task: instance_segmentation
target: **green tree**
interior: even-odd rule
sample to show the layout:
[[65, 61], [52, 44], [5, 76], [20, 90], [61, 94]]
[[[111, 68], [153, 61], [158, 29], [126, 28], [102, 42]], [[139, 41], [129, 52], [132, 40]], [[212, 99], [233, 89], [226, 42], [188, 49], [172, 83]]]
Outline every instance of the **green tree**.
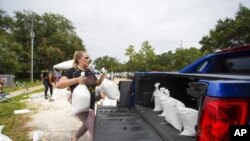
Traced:
[[33, 29], [35, 33], [34, 44], [34, 49], [33, 53], [34, 55], [33, 62], [34, 72], [39, 72], [45, 69], [51, 69], [54, 64], [73, 58], [73, 53], [77, 50], [86, 50], [82, 40], [77, 36], [75, 32], [75, 28], [71, 22], [63, 16], [57, 14], [47, 13], [42, 14], [44, 15], [39, 15], [34, 12], [26, 10], [20, 11], [16, 11], [14, 17], [12, 18], [6, 14], [6, 12], [0, 9], [0, 67], [0, 73], [14, 73], [23, 72], [28, 73], [30, 69], [31, 53], [31, 39], [30, 34], [33, 22]]
[[0, 73], [7, 74], [14, 74], [14, 72], [19, 71], [19, 70], [21, 66], [18, 60], [17, 61], [18, 52], [22, 52], [22, 49], [20, 45], [14, 40], [12, 35], [13, 23], [13, 19], [6, 14], [6, 12], [0, 9], [0, 57]]
[[128, 56], [129, 57], [129, 61], [125, 64], [126, 68], [125, 66], [126, 69], [124, 70], [129, 71], [133, 71], [137, 70], [138, 62], [140, 61], [136, 61], [139, 59], [136, 58], [137, 54], [135, 50], [133, 45], [129, 45], [129, 47], [127, 48], [125, 52], [125, 56]]
[[155, 70], [155, 66], [156, 56], [154, 52], [154, 48], [150, 45], [148, 41], [146, 41], [142, 43], [141, 49], [137, 52], [134, 50], [134, 46], [132, 45], [129, 46], [126, 50], [125, 55], [129, 57], [129, 60], [126, 64], [127, 71], [142, 71]]
[[210, 30], [209, 35], [202, 37], [202, 39], [199, 43], [202, 45], [201, 49], [202, 51], [206, 50], [210, 52], [213, 52], [218, 49], [222, 49], [230, 47], [234, 47], [249, 43], [250, 43], [250, 9], [241, 5], [240, 4], [239, 9], [239, 10], [236, 14], [236, 15], [235, 19], [226, 18], [225, 20], [218, 20], [218, 22], [214, 30]]
[[194, 61], [208, 53], [209, 52], [202, 52], [198, 49], [194, 47], [192, 47], [187, 49], [183, 48], [177, 48], [175, 51], [174, 57], [174, 61], [173, 63], [175, 67], [173, 68], [176, 72], [177, 71], [185, 66], [186, 66]]
[[19, 11], [15, 12], [15, 26], [14, 30], [13, 35], [16, 41], [22, 45], [24, 52], [18, 56], [23, 59], [24, 64], [23, 65], [23, 71], [26, 72], [29, 70], [30, 66], [30, 59], [30, 51], [31, 41], [30, 34], [32, 22], [33, 20], [33, 28], [35, 33], [34, 44], [34, 72], [38, 72], [45, 69], [52, 69], [53, 65], [62, 61], [64, 61], [72, 58], [72, 54], [77, 50], [85, 50], [82, 40], [77, 36], [74, 30], [75, 29], [71, 22], [63, 16], [56, 14], [46, 13], [41, 16], [31, 11], [27, 11]]
[[143, 42], [141, 49], [139, 51], [139, 56], [143, 56], [143, 59], [142, 57], [141, 62], [144, 62], [143, 66], [145, 66], [145, 71], [153, 70], [157, 69], [155, 68], [156, 66], [155, 67], [156, 60], [156, 56], [154, 52], [154, 48], [150, 45], [148, 41], [144, 41], [146, 42]]
[[108, 70], [108, 72], [119, 72], [121, 68], [120, 67], [122, 66], [116, 58], [112, 57], [110, 57], [106, 55], [107, 56], [100, 57], [96, 59], [95, 60], [93, 63], [95, 65], [95, 69], [100, 70], [104, 67], [104, 68]]
[[175, 62], [174, 53], [173, 55], [172, 51], [170, 51], [166, 53], [162, 53], [161, 55], [157, 55], [157, 66], [156, 70], [161, 71], [174, 71], [175, 69]]

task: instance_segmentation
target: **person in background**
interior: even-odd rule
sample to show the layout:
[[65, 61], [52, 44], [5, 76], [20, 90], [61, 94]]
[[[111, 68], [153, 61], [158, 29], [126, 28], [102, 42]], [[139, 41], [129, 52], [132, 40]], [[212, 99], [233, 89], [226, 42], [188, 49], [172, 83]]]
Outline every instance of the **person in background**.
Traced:
[[47, 94], [49, 89], [50, 91], [50, 96], [52, 96], [53, 92], [53, 79], [54, 81], [53, 75], [53, 71], [49, 71], [49, 73], [45, 72], [42, 72], [41, 76], [41, 80], [42, 79], [45, 90], [44, 93], [44, 98], [47, 99], [48, 99], [48, 95]]
[[[92, 141], [93, 139], [93, 132], [94, 128], [95, 114], [94, 109], [96, 97], [95, 96], [95, 87], [101, 84], [105, 76], [106, 75], [102, 74], [101, 75], [98, 80], [95, 76], [94, 72], [93, 72], [89, 69], [89, 65], [91, 61], [88, 53], [84, 51], [76, 51], [74, 55], [73, 67], [68, 70], [67, 71], [64, 76], [62, 76], [55, 86], [58, 88], [65, 88], [69, 87], [71, 91], [72, 95], [74, 90], [78, 84], [82, 83], [86, 85], [91, 95], [90, 106], [90, 107], [89, 111], [85, 112], [81, 112], [77, 114], [76, 115], [82, 123], [81, 127], [79, 128], [77, 132], [71, 140], [72, 141], [77, 141], [88, 129], [89, 133], [89, 140]], [[81, 72], [85, 72], [85, 76], [83, 77], [81, 76]]]
[[54, 82], [55, 86], [56, 84], [59, 80], [61, 76], [60, 75], [59, 71], [55, 70], [54, 71]]
[[0, 77], [0, 93], [2, 93], [3, 92], [4, 82]]

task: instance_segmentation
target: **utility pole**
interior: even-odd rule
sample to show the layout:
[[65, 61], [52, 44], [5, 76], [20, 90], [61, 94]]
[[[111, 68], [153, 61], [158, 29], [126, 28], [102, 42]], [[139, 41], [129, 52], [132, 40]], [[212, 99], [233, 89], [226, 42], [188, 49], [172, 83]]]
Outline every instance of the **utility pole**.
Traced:
[[147, 52], [145, 50], [145, 61], [146, 73], [147, 71]]
[[31, 61], [30, 76], [30, 81], [33, 82], [33, 54], [34, 40], [35, 34], [33, 30], [33, 23], [34, 19], [32, 14], [32, 22], [30, 35], [31, 39]]

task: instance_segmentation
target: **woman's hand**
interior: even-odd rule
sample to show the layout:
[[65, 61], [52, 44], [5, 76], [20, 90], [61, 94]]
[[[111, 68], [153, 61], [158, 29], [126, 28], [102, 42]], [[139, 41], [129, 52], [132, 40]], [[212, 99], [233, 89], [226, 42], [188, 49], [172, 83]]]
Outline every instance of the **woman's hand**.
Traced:
[[76, 79], [76, 83], [83, 84], [84, 84], [84, 83], [86, 79], [86, 77], [85, 77], [79, 76], [81, 77], [74, 78]]
[[72, 104], [72, 94], [70, 94], [68, 98], [69, 103]]
[[106, 74], [102, 73], [100, 75], [100, 79], [104, 80], [102, 79], [106, 78]]
[[101, 73], [98, 80], [97, 81], [97, 86], [101, 85], [101, 84], [104, 79], [105, 77], [106, 79], [106, 75], [103, 73]]

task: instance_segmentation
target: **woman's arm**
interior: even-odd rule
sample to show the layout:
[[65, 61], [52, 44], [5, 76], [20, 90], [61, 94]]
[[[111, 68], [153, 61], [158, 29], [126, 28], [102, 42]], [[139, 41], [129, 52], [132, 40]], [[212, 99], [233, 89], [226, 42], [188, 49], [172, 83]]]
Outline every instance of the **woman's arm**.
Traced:
[[65, 88], [77, 83], [83, 83], [84, 81], [84, 77], [80, 77], [82, 76], [76, 78], [68, 79], [68, 78], [64, 76], [60, 78], [60, 79], [56, 84], [56, 88]]
[[101, 85], [102, 82], [106, 76], [105, 74], [100, 74], [100, 76], [96, 83], [97, 86]]

